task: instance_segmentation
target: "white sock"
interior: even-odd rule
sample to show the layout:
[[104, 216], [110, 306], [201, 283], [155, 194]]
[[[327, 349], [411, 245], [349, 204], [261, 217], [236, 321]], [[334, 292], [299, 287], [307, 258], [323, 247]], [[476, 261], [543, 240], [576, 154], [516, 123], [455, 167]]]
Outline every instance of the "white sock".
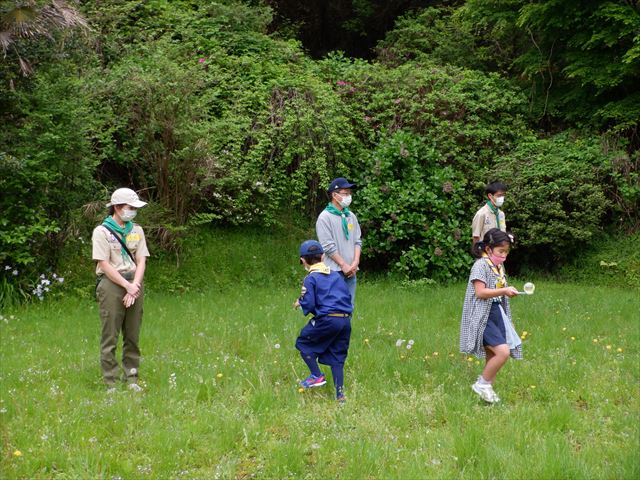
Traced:
[[482, 375], [481, 374], [478, 378], [477, 383], [481, 385], [491, 385], [491, 382], [488, 381], [484, 379]]

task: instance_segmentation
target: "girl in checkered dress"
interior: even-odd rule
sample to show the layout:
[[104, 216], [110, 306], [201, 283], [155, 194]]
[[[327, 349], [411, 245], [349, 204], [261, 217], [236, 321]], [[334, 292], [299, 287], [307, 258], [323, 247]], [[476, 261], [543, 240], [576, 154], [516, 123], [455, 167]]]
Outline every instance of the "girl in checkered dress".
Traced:
[[512, 241], [512, 236], [494, 227], [486, 233], [481, 241], [476, 243], [473, 248], [477, 259], [472, 267], [466, 292], [462, 315], [460, 337], [460, 348], [461, 352], [475, 355], [480, 358], [487, 358], [482, 373], [472, 386], [472, 390], [488, 403], [495, 403], [500, 401], [492, 386], [498, 372], [510, 357], [522, 359], [521, 341], [513, 326], [508, 298], [519, 294], [515, 288], [508, 286], [503, 264], [509, 252]]

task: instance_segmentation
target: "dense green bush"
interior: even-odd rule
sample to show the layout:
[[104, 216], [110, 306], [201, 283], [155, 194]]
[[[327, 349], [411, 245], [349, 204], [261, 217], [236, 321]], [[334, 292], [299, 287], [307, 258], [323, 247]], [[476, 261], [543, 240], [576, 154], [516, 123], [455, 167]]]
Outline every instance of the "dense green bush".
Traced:
[[372, 153], [361, 181], [363, 186], [357, 196], [357, 209], [365, 235], [365, 255], [371, 269], [387, 267], [410, 278], [431, 278], [435, 280], [448, 280], [460, 277], [467, 269], [471, 257], [467, 252], [469, 244], [468, 220], [464, 206], [470, 202], [464, 176], [452, 166], [442, 166], [440, 154], [426, 139], [414, 133], [397, 131], [379, 145]]
[[[81, 81], [64, 75], [65, 65], [59, 65], [55, 68], [38, 70], [29, 89], [11, 91], [2, 89], [4, 118], [10, 120], [3, 124], [0, 140], [0, 242], [0, 282], [13, 284], [15, 294], [29, 292], [37, 276], [46, 272], [54, 265], [61, 246], [66, 237], [62, 235], [69, 221], [72, 211], [89, 199], [95, 184], [93, 177], [96, 161], [91, 152], [88, 132], [92, 121]], [[15, 270], [19, 271], [19, 275], [10, 275]]]
[[521, 250], [528, 260], [545, 267], [553, 267], [555, 263], [567, 261], [580, 254], [581, 250], [594, 240], [594, 236], [601, 230], [601, 221], [611, 204], [609, 197], [610, 191], [606, 181], [611, 171], [611, 158], [604, 154], [600, 138], [574, 137], [567, 133], [557, 135], [547, 139], [523, 138], [512, 152], [500, 159], [495, 172], [502, 178], [507, 179], [510, 188], [505, 206], [509, 228], [515, 233]]
[[[111, 0], [79, 4], [92, 30], [85, 35], [65, 36], [65, 43], [25, 41], [25, 50], [38, 68], [32, 77], [17, 79], [15, 65], [0, 65], [0, 243], [2, 292], [27, 292], [29, 277], [54, 270], [63, 244], [87, 239], [112, 189], [126, 185], [140, 191], [152, 204], [147, 210], [146, 226], [153, 249], [178, 252], [182, 237], [191, 227], [208, 223], [265, 226], [295, 222], [306, 225], [324, 203], [323, 192], [332, 176], [347, 176], [364, 185], [355, 205], [365, 228], [365, 261], [413, 277], [442, 280], [461, 276], [466, 269], [470, 222], [486, 182], [501, 177], [513, 186], [506, 209], [508, 222], [519, 235], [521, 260], [544, 266], [575, 257], [603, 226], [638, 228], [638, 153], [620, 153], [631, 144], [609, 138], [602, 147], [589, 132], [545, 138], [531, 130], [531, 100], [518, 79], [499, 76], [515, 67], [514, 60], [521, 52], [520, 35], [510, 50], [479, 42], [472, 18], [454, 9], [426, 10], [402, 19], [379, 48], [379, 62], [354, 61], [337, 52], [320, 61], [309, 60], [299, 42], [270, 33], [273, 12], [262, 3], [237, 0], [158, 0], [153, 2]], [[521, 32], [510, 15], [504, 31], [490, 31], [487, 37], [503, 40], [509, 31]], [[627, 65], [617, 72], [624, 83], [636, 67]], [[616, 37], [620, 47], [628, 47], [628, 31]], [[635, 111], [618, 102], [611, 109], [622, 108], [625, 118]], [[17, 266], [26, 273], [18, 283], [13, 272]], [[479, 9], [487, 2], [471, 2]]]

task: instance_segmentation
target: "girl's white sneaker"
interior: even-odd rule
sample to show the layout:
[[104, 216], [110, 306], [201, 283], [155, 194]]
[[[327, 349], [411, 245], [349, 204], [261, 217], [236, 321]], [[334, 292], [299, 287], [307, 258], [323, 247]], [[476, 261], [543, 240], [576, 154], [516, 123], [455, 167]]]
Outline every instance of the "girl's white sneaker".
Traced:
[[481, 397], [481, 399], [489, 403], [496, 403], [500, 401], [499, 397], [497, 395], [493, 389], [491, 384], [482, 384], [475, 382], [471, 387], [473, 391]]

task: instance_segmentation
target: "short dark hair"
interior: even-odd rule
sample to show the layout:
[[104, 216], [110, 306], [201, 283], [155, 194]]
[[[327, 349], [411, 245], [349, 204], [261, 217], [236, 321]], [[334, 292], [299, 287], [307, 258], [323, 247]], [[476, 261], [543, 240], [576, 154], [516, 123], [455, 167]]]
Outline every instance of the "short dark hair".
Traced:
[[486, 232], [482, 240], [473, 245], [472, 250], [473, 255], [478, 258], [481, 257], [486, 247], [492, 248], [506, 243], [510, 245], [515, 242], [512, 234], [503, 231], [497, 228], [493, 228]]
[[499, 191], [501, 191], [506, 192], [508, 188], [506, 184], [503, 183], [498, 181], [496, 181], [489, 183], [485, 188], [485, 194], [491, 194], [493, 195]]
[[110, 205], [108, 208], [108, 214], [109, 216], [113, 216], [115, 213], [115, 207], [114, 205]]
[[300, 257], [305, 260], [308, 265], [313, 265], [321, 262], [322, 260], [322, 254], [318, 254], [320, 255], [308, 255]]

